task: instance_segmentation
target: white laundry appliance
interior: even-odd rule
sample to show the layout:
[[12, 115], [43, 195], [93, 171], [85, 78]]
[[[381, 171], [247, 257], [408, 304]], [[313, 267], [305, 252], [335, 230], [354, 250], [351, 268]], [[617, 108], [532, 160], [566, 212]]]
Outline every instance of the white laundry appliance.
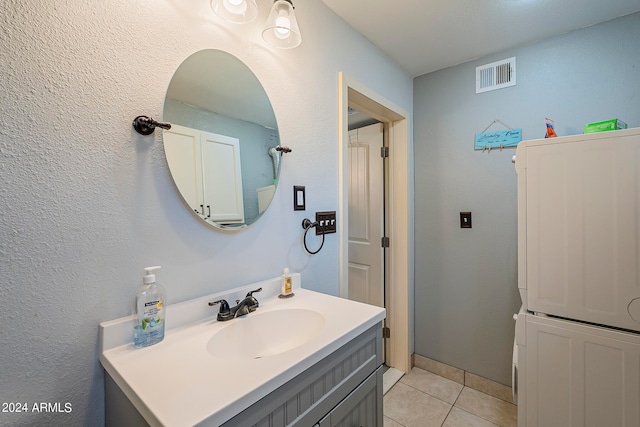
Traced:
[[516, 334], [514, 348], [514, 394], [518, 402], [518, 427], [585, 427], [640, 426], [640, 128], [521, 142], [516, 151], [516, 165], [518, 188], [518, 284], [523, 307], [516, 317]]

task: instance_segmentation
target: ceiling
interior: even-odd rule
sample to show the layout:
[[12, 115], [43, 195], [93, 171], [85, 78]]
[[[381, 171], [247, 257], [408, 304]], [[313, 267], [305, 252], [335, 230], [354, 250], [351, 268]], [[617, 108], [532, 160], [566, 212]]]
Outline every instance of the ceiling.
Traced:
[[414, 77], [445, 68], [515, 47], [640, 11], [640, 1], [635, 0], [382, 0], [322, 0], [325, 4], [344, 20], [362, 34]]

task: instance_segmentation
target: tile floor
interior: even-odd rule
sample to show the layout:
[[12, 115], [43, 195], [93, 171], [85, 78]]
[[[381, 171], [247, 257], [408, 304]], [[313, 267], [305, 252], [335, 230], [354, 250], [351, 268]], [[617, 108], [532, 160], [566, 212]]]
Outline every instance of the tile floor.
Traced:
[[513, 427], [517, 427], [517, 408], [514, 404], [494, 397], [427, 371], [414, 367], [411, 372], [400, 379], [384, 396], [384, 427]]

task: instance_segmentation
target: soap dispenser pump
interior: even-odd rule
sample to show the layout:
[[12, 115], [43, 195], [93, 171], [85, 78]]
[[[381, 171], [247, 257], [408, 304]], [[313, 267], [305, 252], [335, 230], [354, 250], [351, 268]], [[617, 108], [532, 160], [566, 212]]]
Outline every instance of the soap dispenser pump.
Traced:
[[163, 340], [165, 329], [165, 302], [166, 296], [164, 288], [156, 282], [156, 278], [155, 271], [162, 267], [159, 266], [145, 268], [142, 285], [136, 295], [135, 301], [134, 330], [134, 345], [137, 347], [146, 347], [158, 343]]

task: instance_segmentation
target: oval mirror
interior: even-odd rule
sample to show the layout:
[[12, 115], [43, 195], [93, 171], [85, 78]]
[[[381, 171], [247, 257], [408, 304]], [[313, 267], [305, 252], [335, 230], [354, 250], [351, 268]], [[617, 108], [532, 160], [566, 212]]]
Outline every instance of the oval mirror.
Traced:
[[247, 66], [231, 54], [217, 50], [202, 50], [191, 55], [178, 67], [168, 87], [164, 105], [163, 119], [172, 125], [172, 129], [163, 131], [164, 147], [170, 171], [176, 186], [186, 204], [202, 221], [219, 228], [239, 230], [254, 223], [268, 207], [275, 192], [279, 176], [281, 152], [275, 149], [279, 144], [279, 134], [274, 113], [268, 97], [259, 81]]

